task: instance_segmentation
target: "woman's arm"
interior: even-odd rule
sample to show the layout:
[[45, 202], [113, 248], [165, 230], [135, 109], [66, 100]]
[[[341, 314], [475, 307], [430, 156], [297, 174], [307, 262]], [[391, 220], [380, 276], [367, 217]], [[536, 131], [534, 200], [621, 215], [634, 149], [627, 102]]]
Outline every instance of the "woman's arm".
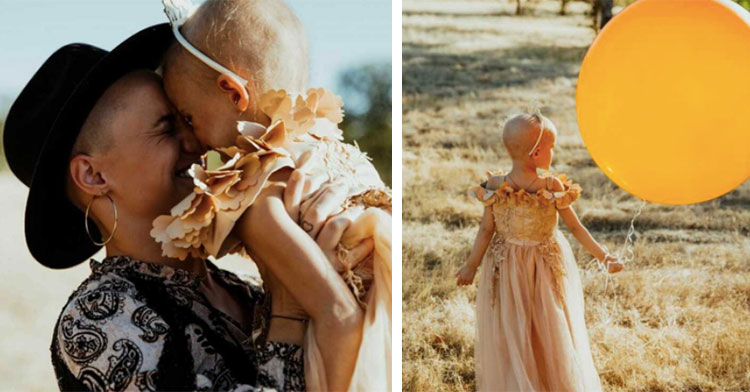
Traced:
[[343, 280], [333, 268], [320, 248], [289, 216], [282, 199], [283, 184], [270, 184], [238, 222], [236, 227], [243, 242], [291, 292], [293, 296], [316, 324], [316, 338], [323, 358], [329, 389], [334, 390], [346, 390], [355, 365], [361, 338], [363, 312]]
[[477, 269], [480, 265], [490, 241], [494, 233], [494, 219], [491, 206], [485, 206], [482, 220], [470, 255], [465, 265], [460, 269], [456, 275], [458, 285], [468, 285], [472, 283]]

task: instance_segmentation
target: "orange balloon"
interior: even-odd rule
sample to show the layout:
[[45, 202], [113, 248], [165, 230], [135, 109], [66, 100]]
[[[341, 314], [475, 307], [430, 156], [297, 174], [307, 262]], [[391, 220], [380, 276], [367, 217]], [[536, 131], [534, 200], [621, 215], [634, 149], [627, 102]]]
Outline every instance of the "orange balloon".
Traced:
[[691, 204], [716, 198], [736, 188], [750, 176], [750, 13], [730, 0], [639, 0], [623, 10], [608, 23], [590, 47], [583, 61], [578, 82], [576, 100], [578, 121], [582, 138], [594, 161], [612, 181], [628, 192], [644, 200], [664, 204]]

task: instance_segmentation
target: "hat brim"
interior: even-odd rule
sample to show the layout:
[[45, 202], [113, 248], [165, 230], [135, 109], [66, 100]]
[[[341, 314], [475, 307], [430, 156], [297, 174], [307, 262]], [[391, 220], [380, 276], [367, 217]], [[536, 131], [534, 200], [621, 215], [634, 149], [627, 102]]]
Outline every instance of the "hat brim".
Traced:
[[[125, 74], [138, 69], [156, 69], [173, 39], [169, 23], [164, 23], [147, 28], [131, 36], [116, 47], [95, 64], [64, 104], [45, 141], [32, 178], [25, 213], [25, 231], [28, 248], [35, 259], [43, 265], [55, 269], [68, 268], [81, 263], [98, 251], [101, 247], [93, 244], [84, 228], [84, 214], [67, 199], [65, 187], [68, 164], [73, 145], [87, 116], [106, 89]], [[93, 221], [89, 219], [89, 226], [92, 236], [100, 242], [100, 235]]]

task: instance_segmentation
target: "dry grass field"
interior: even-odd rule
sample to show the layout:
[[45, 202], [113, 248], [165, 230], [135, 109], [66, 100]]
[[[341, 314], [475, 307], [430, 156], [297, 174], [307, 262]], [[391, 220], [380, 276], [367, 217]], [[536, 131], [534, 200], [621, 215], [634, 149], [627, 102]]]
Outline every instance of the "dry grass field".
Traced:
[[0, 232], [0, 268], [2, 272], [2, 282], [0, 286], [0, 351], [0, 390], [15, 391], [48, 391], [56, 388], [50, 357], [49, 347], [55, 322], [69, 295], [88, 274], [88, 267], [83, 265], [65, 271], [56, 271], [43, 267], [34, 260], [27, 250], [24, 238], [24, 210], [27, 188], [6, 169], [0, 175], [0, 209], [3, 223]]
[[[410, 391], [474, 391], [474, 306], [476, 287], [456, 288], [453, 274], [468, 256], [483, 208], [468, 196], [467, 189], [482, 180], [487, 169], [510, 168], [499, 135], [502, 121], [538, 100], [543, 112], [556, 123], [560, 132], [553, 169], [568, 174], [583, 186], [584, 194], [574, 207], [594, 236], [612, 249], [621, 247], [631, 218], [641, 202], [611, 184], [590, 158], [577, 131], [574, 94], [580, 62], [594, 37], [586, 2], [570, 2], [567, 16], [558, 16], [559, 1], [527, 1], [527, 15], [514, 16], [514, 1], [430, 1], [404, 0], [403, 9], [403, 264], [403, 389]], [[750, 390], [750, 185], [746, 184], [722, 198], [698, 205], [674, 207], [649, 204], [636, 222], [635, 258], [604, 292], [604, 276], [593, 268], [584, 268], [591, 258], [570, 236], [582, 274], [586, 304], [586, 319], [595, 362], [606, 391], [703, 391]], [[607, 321], [614, 294], [619, 300], [613, 319]]]

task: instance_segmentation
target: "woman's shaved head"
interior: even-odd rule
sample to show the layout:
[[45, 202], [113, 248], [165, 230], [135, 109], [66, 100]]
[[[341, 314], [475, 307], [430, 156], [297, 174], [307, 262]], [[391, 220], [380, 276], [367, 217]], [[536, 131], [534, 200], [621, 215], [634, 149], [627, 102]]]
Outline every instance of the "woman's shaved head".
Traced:
[[120, 113], [125, 111], [132, 102], [128, 98], [127, 92], [145, 81], [158, 80], [158, 76], [153, 72], [145, 69], [131, 72], [113, 83], [101, 96], [87, 117], [75, 142], [71, 155], [99, 153], [106, 153], [113, 145], [112, 122]]

